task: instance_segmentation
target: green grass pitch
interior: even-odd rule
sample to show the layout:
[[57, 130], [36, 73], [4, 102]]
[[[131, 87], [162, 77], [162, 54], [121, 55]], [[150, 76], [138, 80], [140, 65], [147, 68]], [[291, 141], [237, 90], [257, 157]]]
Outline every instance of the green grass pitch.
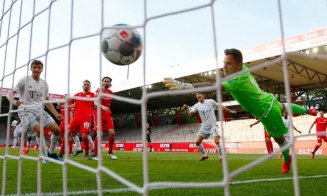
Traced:
[[[223, 168], [216, 154], [210, 154], [209, 159], [201, 162], [199, 153], [148, 153], [149, 179], [150, 182], [165, 182], [169, 181], [180, 182], [218, 182], [223, 180]], [[294, 195], [293, 180], [293, 171], [285, 175], [281, 174], [281, 164], [282, 160], [276, 157], [269, 160], [245, 172], [233, 179], [230, 189], [231, 195]], [[313, 161], [309, 155], [297, 156], [298, 160], [298, 170], [301, 195], [326, 195], [327, 171], [327, 156], [317, 156]], [[143, 177], [142, 156], [142, 152], [127, 152], [117, 151], [118, 160], [111, 160], [104, 155], [103, 165], [131, 182], [139, 186], [143, 186]], [[68, 165], [68, 191], [70, 195], [96, 195], [97, 186], [95, 174], [81, 169], [71, 165]], [[42, 191], [47, 196], [49, 193], [61, 195], [63, 182], [62, 178], [63, 174], [62, 166], [54, 163], [42, 164]], [[224, 195], [224, 189], [220, 187], [210, 188], [168, 188], [154, 189], [149, 191], [149, 195]], [[32, 194], [37, 192], [37, 165], [36, 161], [23, 159], [22, 164], [22, 185], [21, 189], [23, 194]], [[102, 172], [102, 186], [104, 191], [103, 195], [141, 195], [131, 191], [124, 185]], [[17, 192], [17, 174], [18, 160], [11, 159], [7, 159], [8, 163], [6, 173], [6, 187], [5, 195], [15, 195]], [[228, 154], [229, 173], [234, 170], [251, 162], [264, 155], [242, 155]], [[71, 159], [96, 169], [98, 162], [93, 160], [82, 160], [82, 154]], [[0, 178], [2, 184], [3, 172], [3, 166], [4, 160], [0, 159], [1, 170], [0, 171]], [[17, 155], [18, 150], [10, 150], [10, 155]], [[4, 155], [4, 148], [0, 148], [0, 155]], [[31, 156], [37, 156], [37, 152], [32, 150]], [[116, 192], [121, 189], [124, 192]]]

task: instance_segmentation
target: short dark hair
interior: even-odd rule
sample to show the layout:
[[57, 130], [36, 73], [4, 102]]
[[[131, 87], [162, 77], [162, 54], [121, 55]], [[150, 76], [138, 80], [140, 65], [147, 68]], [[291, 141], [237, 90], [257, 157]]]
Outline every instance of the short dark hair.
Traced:
[[102, 80], [103, 82], [105, 79], [109, 79], [110, 81], [111, 82], [112, 82], [112, 78], [111, 78], [107, 76], [103, 77]]
[[243, 57], [241, 51], [237, 49], [233, 48], [229, 49], [225, 49], [224, 51], [225, 55], [232, 55], [234, 59], [235, 59], [237, 63], [242, 63], [243, 65]]
[[31, 63], [30, 67], [32, 67], [34, 65], [42, 65], [43, 67], [43, 65], [42, 61], [38, 60], [33, 60]]
[[83, 81], [83, 83], [87, 82], [91, 84], [91, 82], [90, 81], [86, 79], [86, 80]]

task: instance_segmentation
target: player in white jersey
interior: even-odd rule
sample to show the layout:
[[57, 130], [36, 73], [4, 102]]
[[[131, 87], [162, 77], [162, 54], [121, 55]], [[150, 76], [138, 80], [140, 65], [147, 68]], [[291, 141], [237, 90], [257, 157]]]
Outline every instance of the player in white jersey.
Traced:
[[[283, 117], [282, 119], [284, 124], [287, 128], [288, 130], [286, 134], [284, 134], [285, 139], [288, 141], [290, 141], [290, 133], [291, 135], [290, 127], [290, 119], [287, 112], [286, 111], [283, 113]], [[293, 123], [293, 129], [299, 133], [301, 134], [302, 132], [297, 129], [294, 125]]]
[[[61, 115], [57, 112], [52, 103], [44, 103], [44, 101], [49, 100], [48, 89], [48, 85], [46, 81], [40, 78], [40, 76], [43, 70], [43, 63], [38, 60], [32, 60], [30, 68], [32, 75], [30, 76], [26, 76], [19, 80], [14, 89], [9, 93], [7, 97], [11, 104], [19, 108], [19, 117], [21, 120], [23, 125], [28, 129], [34, 130], [37, 136], [37, 141], [39, 145], [41, 139], [43, 140], [43, 156], [48, 156], [52, 158], [59, 159], [57, 155], [54, 151], [59, 137], [60, 129], [54, 120], [47, 112], [43, 110], [44, 105], [48, 108], [51, 113], [59, 120], [61, 120]], [[49, 128], [52, 131], [50, 152], [47, 155], [45, 149], [45, 142], [44, 137], [40, 138], [41, 124], [45, 127]], [[14, 100], [14, 94], [19, 92], [19, 100]], [[43, 116], [43, 122], [41, 123], [41, 116]]]
[[[205, 97], [203, 93], [196, 93], [196, 97], [199, 101], [194, 106], [190, 107], [185, 104], [184, 104], [182, 108], [183, 110], [187, 108], [189, 110], [186, 110], [188, 116], [190, 116], [198, 112], [200, 116], [202, 123], [200, 130], [198, 132], [195, 143], [202, 154], [202, 158], [199, 160], [202, 161], [208, 159], [208, 155], [204, 149], [202, 143], [203, 139], [208, 139], [211, 135], [213, 138], [215, 143], [216, 143], [219, 153], [220, 157], [220, 162], [222, 159], [222, 149], [220, 143], [220, 136], [217, 123], [216, 121], [215, 110], [218, 109], [219, 104], [215, 101], [212, 99], [205, 99]], [[231, 113], [236, 113], [236, 111], [232, 110], [229, 109], [223, 106], [222, 106], [224, 110], [225, 110]]]
[[[17, 125], [18, 119], [19, 119], [18, 116], [15, 116], [15, 119], [11, 122], [10, 135], [10, 140], [13, 139], [14, 141], [14, 131]], [[14, 148], [15, 148], [15, 146], [11, 146]]]
[[15, 128], [13, 132], [13, 143], [12, 148], [15, 149], [18, 143], [19, 139], [21, 136], [22, 128], [22, 124], [19, 118], [18, 121], [17, 121], [15, 126], [14, 126]]

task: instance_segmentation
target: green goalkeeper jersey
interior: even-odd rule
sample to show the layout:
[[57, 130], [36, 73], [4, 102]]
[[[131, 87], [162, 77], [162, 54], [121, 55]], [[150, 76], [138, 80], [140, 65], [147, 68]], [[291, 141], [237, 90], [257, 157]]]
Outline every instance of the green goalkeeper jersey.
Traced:
[[[273, 94], [262, 91], [258, 85], [254, 77], [248, 72], [235, 77], [230, 80], [223, 82], [223, 86], [226, 91], [231, 93], [232, 97], [238, 102], [245, 111], [249, 112], [259, 118], [264, 117], [267, 115], [271, 108], [275, 98], [274, 98]], [[249, 69], [243, 64], [242, 69], [245, 71]]]

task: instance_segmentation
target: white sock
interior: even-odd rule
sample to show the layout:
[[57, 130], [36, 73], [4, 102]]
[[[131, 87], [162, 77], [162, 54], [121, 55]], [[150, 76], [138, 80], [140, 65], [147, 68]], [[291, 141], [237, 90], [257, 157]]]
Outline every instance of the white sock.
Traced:
[[91, 150], [94, 150], [94, 143], [91, 136], [89, 134], [88, 136], [89, 144], [91, 148]]
[[36, 137], [36, 141], [39, 146], [42, 150], [42, 154], [43, 156], [47, 156], [46, 151], [46, 149], [45, 140], [43, 136], [42, 141], [43, 145], [41, 147], [41, 143], [39, 142], [41, 142], [39, 137]]
[[197, 146], [200, 151], [202, 154], [202, 155], [206, 156], [207, 154], [204, 149], [202, 143], [201, 144]]
[[51, 154], [55, 152], [55, 149], [57, 145], [58, 139], [59, 136], [57, 136], [53, 134], [51, 134], [51, 138], [50, 151]]
[[222, 157], [222, 151], [221, 144], [219, 143], [217, 144], [216, 144], [218, 149], [220, 158]]
[[77, 135], [73, 137], [72, 137], [76, 145], [76, 149], [79, 150], [81, 150], [81, 146], [80, 141], [78, 136]]
[[14, 137], [13, 143], [13, 147], [16, 147], [17, 145], [17, 137]]

